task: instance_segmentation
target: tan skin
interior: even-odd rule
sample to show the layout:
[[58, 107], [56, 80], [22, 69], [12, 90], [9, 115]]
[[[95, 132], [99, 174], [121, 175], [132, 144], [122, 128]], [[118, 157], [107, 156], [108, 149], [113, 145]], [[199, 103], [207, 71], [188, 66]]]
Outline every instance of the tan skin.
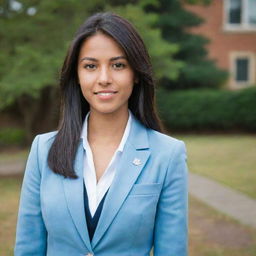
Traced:
[[124, 51], [120, 47], [112, 38], [101, 33], [98, 33], [90, 37], [84, 42], [81, 48], [78, 61], [78, 76], [80, 85], [84, 96], [90, 106], [90, 113], [88, 127], [88, 141], [92, 151], [94, 164], [96, 173], [97, 181], [101, 178], [121, 140], [128, 120], [128, 100], [132, 92], [135, 80], [134, 73], [126, 58]]
[[[101, 127], [104, 127], [110, 123], [110, 119], [105, 121], [101, 122], [102, 126], [97, 122], [93, 123], [90, 119], [89, 128], [88, 141], [90, 145], [92, 151], [94, 164], [96, 173], [97, 182], [98, 182], [108, 165], [121, 140], [128, 118], [128, 115], [125, 115], [123, 119], [118, 119], [117, 118], [118, 122], [111, 122], [115, 124], [107, 131], [105, 129], [103, 132]], [[113, 132], [115, 129], [115, 135]], [[90, 122], [92, 123], [90, 126]]]

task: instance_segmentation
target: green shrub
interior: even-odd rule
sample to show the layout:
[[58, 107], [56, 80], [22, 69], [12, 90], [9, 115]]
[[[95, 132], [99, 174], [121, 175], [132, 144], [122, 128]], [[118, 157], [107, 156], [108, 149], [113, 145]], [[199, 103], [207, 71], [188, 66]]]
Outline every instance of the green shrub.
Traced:
[[0, 130], [0, 146], [11, 145], [22, 145], [25, 141], [25, 131], [21, 129], [13, 128], [3, 128], [1, 129]]
[[198, 90], [176, 91], [167, 91], [163, 89], [159, 89], [157, 93], [157, 99], [159, 112], [161, 117], [168, 129], [175, 130], [197, 130], [201, 131], [206, 130], [234, 130], [238, 129], [242, 131], [256, 131], [256, 88], [250, 88], [242, 90], [236, 91], [212, 90]]

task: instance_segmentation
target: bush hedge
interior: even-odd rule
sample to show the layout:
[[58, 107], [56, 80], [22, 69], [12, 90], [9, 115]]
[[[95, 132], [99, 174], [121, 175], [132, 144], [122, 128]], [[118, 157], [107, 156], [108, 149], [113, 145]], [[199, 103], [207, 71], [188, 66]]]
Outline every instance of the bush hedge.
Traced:
[[9, 127], [11, 128], [4, 128], [0, 129], [0, 148], [1, 146], [14, 145], [23, 145], [25, 142], [25, 131], [21, 129], [13, 128]]
[[256, 87], [253, 87], [237, 91], [215, 90], [197, 90], [175, 91], [168, 91], [161, 88], [157, 92], [157, 103], [160, 116], [164, 123], [167, 129], [173, 130], [184, 131], [194, 130], [199, 131], [219, 130], [223, 131], [237, 130], [255, 132], [256, 130]]

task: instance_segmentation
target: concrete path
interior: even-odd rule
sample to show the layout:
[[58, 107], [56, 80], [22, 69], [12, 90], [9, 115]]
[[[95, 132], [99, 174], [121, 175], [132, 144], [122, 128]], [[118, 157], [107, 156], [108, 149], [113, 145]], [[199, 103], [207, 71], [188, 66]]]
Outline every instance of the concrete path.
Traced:
[[25, 162], [21, 160], [19, 161], [17, 161], [5, 163], [0, 163], [0, 177], [3, 176], [13, 175], [22, 174], [24, 172], [25, 168]]
[[242, 223], [250, 226], [256, 228], [256, 200], [252, 199], [245, 195], [239, 192], [207, 178], [199, 175], [190, 173], [190, 188], [189, 190], [191, 195], [202, 201], [207, 204], [216, 209], [232, 217]]
[[[207, 204], [208, 205], [232, 217], [242, 223], [250, 226], [256, 228], [256, 200], [252, 199], [245, 195], [239, 192], [207, 178], [199, 175], [190, 173], [189, 176], [189, 191], [191, 195]], [[7, 164], [0, 164], [0, 176], [15, 175], [23, 173], [25, 166], [24, 160], [17, 162], [11, 162]]]

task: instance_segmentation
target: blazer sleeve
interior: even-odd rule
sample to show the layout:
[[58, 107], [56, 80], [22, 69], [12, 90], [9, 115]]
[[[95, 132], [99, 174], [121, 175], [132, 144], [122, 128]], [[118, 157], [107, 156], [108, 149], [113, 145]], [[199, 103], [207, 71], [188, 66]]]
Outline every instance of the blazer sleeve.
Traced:
[[188, 256], [188, 215], [187, 217], [188, 209], [188, 195], [187, 176], [186, 153], [185, 145], [180, 140], [170, 159], [165, 179], [158, 203], [156, 217], [154, 233], [154, 256]]
[[46, 248], [47, 234], [46, 230], [42, 216], [40, 200], [40, 186], [41, 176], [38, 159], [38, 152], [39, 136], [36, 136], [33, 142], [26, 166], [22, 187], [21, 192], [20, 203], [19, 207], [17, 227], [16, 234], [16, 240], [14, 252], [14, 256], [19, 256], [38, 255], [36, 256], [46, 255]]

